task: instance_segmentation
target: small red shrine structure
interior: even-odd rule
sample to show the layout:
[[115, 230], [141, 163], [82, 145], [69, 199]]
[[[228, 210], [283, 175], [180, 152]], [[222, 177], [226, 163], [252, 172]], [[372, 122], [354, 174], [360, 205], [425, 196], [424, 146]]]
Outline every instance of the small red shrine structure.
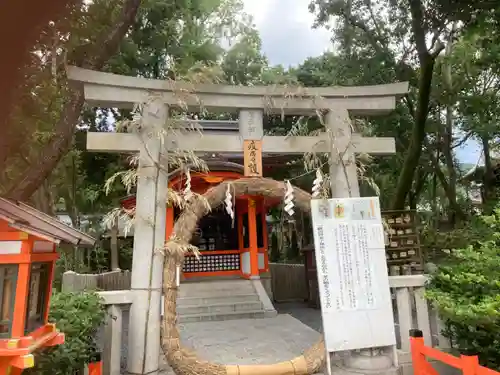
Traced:
[[[268, 258], [268, 237], [266, 215], [269, 207], [279, 203], [279, 200], [266, 198], [259, 196], [240, 196], [236, 198], [234, 223], [222, 206], [214, 209], [198, 223], [198, 230], [191, 243], [197, 246], [202, 255], [199, 259], [187, 253], [182, 271], [185, 278], [203, 277], [238, 276], [249, 279], [256, 278], [261, 274], [269, 271]], [[194, 193], [202, 194], [212, 187], [224, 181], [235, 180], [244, 177], [244, 167], [237, 163], [222, 161], [207, 161], [209, 173], [191, 172], [191, 188]], [[169, 174], [169, 187], [177, 191], [185, 190], [185, 173], [181, 170], [177, 170]], [[166, 239], [172, 234], [175, 220], [181, 211], [171, 207], [167, 207]], [[132, 209], [135, 205], [135, 195], [122, 199], [122, 206], [127, 209]]]
[[0, 198], [0, 374], [20, 374], [23, 370], [34, 366], [33, 352], [39, 349], [64, 343], [64, 334], [57, 331], [55, 325], [48, 322], [49, 307], [55, 264], [58, 257], [55, 246], [62, 242], [76, 245], [91, 246], [95, 244], [95, 239], [62, 223], [58, 220], [24, 204]]

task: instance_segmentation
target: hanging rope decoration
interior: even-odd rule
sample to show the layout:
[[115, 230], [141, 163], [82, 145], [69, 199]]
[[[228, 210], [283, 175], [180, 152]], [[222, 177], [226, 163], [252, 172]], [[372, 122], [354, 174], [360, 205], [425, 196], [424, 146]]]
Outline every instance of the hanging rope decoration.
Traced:
[[233, 221], [234, 219], [233, 200], [231, 192], [231, 186], [229, 183], [227, 186], [224, 202], [225, 204], [225, 209], [227, 213], [231, 218]]
[[320, 169], [318, 168], [316, 171], [316, 177], [314, 181], [313, 180], [312, 194], [312, 198], [318, 198], [321, 192], [323, 180], [323, 177]]
[[285, 193], [284, 202], [285, 206], [284, 209], [287, 214], [291, 217], [294, 215], [294, 210], [293, 208], [295, 207], [294, 200], [294, 193], [293, 188], [290, 182], [287, 180], [285, 183], [286, 188]]
[[192, 198], [193, 194], [191, 190], [191, 177], [189, 169], [186, 169], [185, 175], [186, 177], [185, 188], [183, 193], [185, 201], [189, 201]]

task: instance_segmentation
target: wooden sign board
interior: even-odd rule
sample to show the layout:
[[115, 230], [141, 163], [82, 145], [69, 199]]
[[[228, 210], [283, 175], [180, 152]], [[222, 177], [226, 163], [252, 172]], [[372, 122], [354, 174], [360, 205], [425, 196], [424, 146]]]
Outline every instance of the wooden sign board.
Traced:
[[252, 177], [262, 177], [262, 140], [245, 140], [243, 145], [244, 149], [244, 172], [245, 176]]

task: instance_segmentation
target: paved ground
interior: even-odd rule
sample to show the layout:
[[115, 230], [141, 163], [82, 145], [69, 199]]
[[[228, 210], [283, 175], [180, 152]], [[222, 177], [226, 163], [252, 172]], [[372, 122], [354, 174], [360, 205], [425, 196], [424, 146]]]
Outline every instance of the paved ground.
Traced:
[[[222, 321], [218, 322], [206, 322], [186, 323], [179, 326], [182, 341], [187, 346], [195, 349], [202, 358], [225, 364], [246, 364], [273, 363], [293, 358], [299, 355], [318, 339], [321, 326], [321, 319], [319, 310], [310, 309], [303, 304], [276, 304], [279, 315], [273, 318]], [[128, 314], [124, 312], [124, 317], [122, 357], [122, 367], [125, 368], [128, 325]], [[171, 374], [168, 368], [164, 373]]]
[[321, 311], [318, 309], [309, 308], [306, 304], [294, 303], [282, 303], [278, 304], [275, 304], [275, 307], [280, 314], [288, 314], [292, 316], [302, 322], [302, 323], [318, 332], [322, 332], [322, 326]]

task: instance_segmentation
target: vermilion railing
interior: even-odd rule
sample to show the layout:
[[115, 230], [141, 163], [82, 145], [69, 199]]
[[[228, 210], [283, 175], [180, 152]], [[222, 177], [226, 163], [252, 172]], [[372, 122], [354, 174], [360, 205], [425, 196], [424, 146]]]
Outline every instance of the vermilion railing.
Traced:
[[480, 365], [479, 362], [478, 356], [471, 356], [461, 355], [459, 358], [431, 347], [425, 346], [422, 331], [413, 328], [410, 332], [410, 346], [414, 375], [439, 375], [439, 374], [426, 359], [431, 358], [437, 360], [462, 371], [463, 375], [500, 375], [500, 372], [495, 371]]

